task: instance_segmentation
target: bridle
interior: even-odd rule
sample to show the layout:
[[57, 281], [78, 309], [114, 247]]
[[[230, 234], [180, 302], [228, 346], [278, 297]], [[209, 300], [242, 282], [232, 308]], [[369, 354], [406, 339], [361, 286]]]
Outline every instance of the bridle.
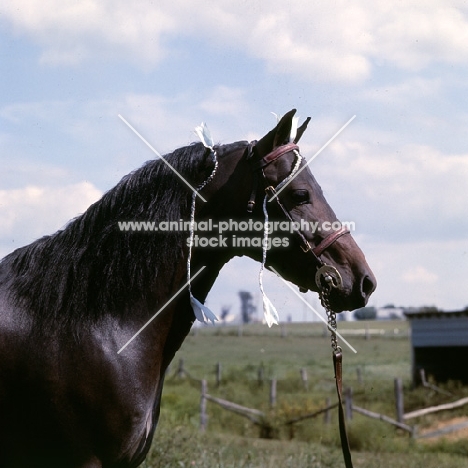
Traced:
[[[270, 200], [274, 197], [277, 205], [290, 223], [294, 222], [291, 214], [281, 201], [277, 193], [276, 188], [269, 184], [264, 172], [264, 168], [284, 155], [293, 151], [297, 158], [302, 158], [299, 152], [299, 147], [294, 143], [289, 143], [277, 148], [260, 159], [254, 159], [255, 142], [251, 142], [248, 146], [247, 151], [247, 158], [250, 162], [253, 174], [253, 184], [252, 189], [247, 206], [247, 211], [252, 214], [257, 196], [259, 178], [261, 179], [265, 188], [266, 197]], [[323, 239], [313, 248], [300, 229], [295, 229], [294, 233], [298, 239], [300, 246], [304, 253], [311, 255], [314, 262], [319, 268], [326, 264], [320, 257], [326, 249], [342, 236], [350, 232], [346, 227], [343, 227], [331, 233]], [[340, 276], [336, 279], [341, 280]]]
[[[317, 268], [315, 279], [321, 302], [327, 313], [329, 330], [331, 330], [331, 346], [333, 350], [333, 360], [338, 401], [340, 438], [346, 468], [353, 468], [351, 454], [345, 424], [345, 419], [342, 402], [342, 348], [337, 344], [336, 323], [336, 315], [329, 303], [329, 295], [333, 289], [342, 289], [342, 278], [338, 270], [333, 266], [327, 264], [321, 259], [321, 255], [338, 239], [350, 231], [344, 226], [331, 233], [319, 242], [316, 246], [312, 247], [300, 229], [295, 229], [294, 233], [298, 239], [302, 250], [305, 254], [310, 255]], [[288, 221], [294, 226], [291, 214], [281, 201], [277, 193], [277, 189], [284, 181], [274, 187], [270, 185], [264, 172], [264, 168], [287, 153], [294, 152], [299, 164], [302, 159], [297, 144], [292, 142], [276, 148], [265, 156], [259, 159], [254, 157], [256, 142], [250, 142], [247, 148], [246, 156], [251, 165], [253, 176], [252, 190], [247, 205], [247, 212], [252, 213], [254, 209], [258, 191], [259, 179], [261, 179], [265, 188], [264, 209], [266, 225], [267, 216], [266, 203], [274, 197], [277, 205]], [[262, 268], [266, 258], [266, 248], [264, 244]], [[288, 177], [291, 178], [299, 166], [297, 164]], [[263, 294], [263, 287], [260, 280], [260, 284]]]

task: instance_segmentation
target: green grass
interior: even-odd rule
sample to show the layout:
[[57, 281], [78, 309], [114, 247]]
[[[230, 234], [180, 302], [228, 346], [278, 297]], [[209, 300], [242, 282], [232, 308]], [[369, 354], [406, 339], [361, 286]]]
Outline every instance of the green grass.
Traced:
[[[309, 442], [255, 439], [211, 433], [201, 434], [195, 429], [185, 426], [173, 426], [166, 419], [165, 428], [161, 426], [156, 435], [152, 452], [146, 462], [146, 468], [187, 468], [191, 467], [206, 468], [274, 468], [282, 467], [301, 468], [336, 468], [344, 465], [340, 449], [315, 442]], [[434, 451], [423, 453], [416, 447], [399, 452], [375, 451], [353, 451], [353, 460], [355, 468], [439, 468], [443, 467], [456, 468], [466, 467], [466, 456]]]
[[[256, 369], [262, 362], [271, 376], [281, 379], [290, 376], [291, 372], [298, 372], [301, 367], [307, 368], [310, 377], [319, 378], [332, 376], [331, 351], [329, 334], [324, 335], [324, 325], [315, 323], [308, 324], [285, 324], [286, 337], [281, 337], [280, 327], [269, 329], [261, 324], [244, 327], [243, 336], [239, 337], [237, 327], [206, 328], [199, 331], [196, 336], [192, 334], [186, 340], [176, 358], [184, 358], [188, 370], [199, 378], [209, 378], [213, 376], [215, 363], [219, 361], [226, 368], [244, 368], [249, 365], [252, 373], [250, 377], [255, 378]], [[389, 379], [397, 376], [410, 376], [410, 348], [407, 322], [397, 322], [375, 322], [372, 327], [386, 330], [386, 334], [377, 338], [373, 337], [368, 340], [361, 337], [346, 334], [347, 330], [363, 329], [367, 322], [339, 322], [339, 329], [357, 351], [356, 355], [342, 343], [345, 365], [344, 369], [345, 377], [356, 378], [356, 367], [361, 366], [364, 376], [368, 374], [375, 378]], [[399, 328], [399, 334], [394, 334], [394, 328]]]
[[[176, 357], [166, 379], [163, 395], [161, 417], [151, 454], [146, 463], [147, 468], [172, 467], [332, 467], [343, 466], [338, 434], [336, 409], [331, 412], [331, 423], [325, 424], [322, 416], [296, 424], [293, 431], [283, 424], [286, 419], [324, 407], [326, 398], [336, 402], [330, 341], [321, 324], [288, 324], [282, 329], [255, 325], [245, 326], [241, 337], [236, 327], [206, 327], [188, 337]], [[453, 400], [467, 395], [468, 389], [453, 383], [446, 385], [455, 396], [448, 398], [424, 388], [412, 389], [410, 379], [410, 347], [407, 321], [396, 322], [372, 322], [368, 326], [384, 330], [382, 334], [372, 335], [370, 339], [350, 334], [367, 326], [362, 322], [339, 322], [339, 329], [357, 351], [356, 355], [344, 346], [344, 385], [353, 387], [354, 403], [367, 409], [394, 417], [393, 378], [398, 377], [405, 381], [405, 411]], [[408, 434], [380, 421], [369, 419], [355, 413], [348, 429], [355, 467], [466, 467], [468, 443], [443, 441], [433, 444], [424, 444], [411, 439]], [[273, 440], [261, 439], [259, 427], [242, 417], [224, 410], [208, 401], [208, 430], [202, 434], [199, 429], [200, 382], [187, 378], [179, 378], [175, 375], [178, 359], [183, 359], [185, 367], [192, 377], [208, 380], [208, 393], [262, 411], [272, 428]], [[277, 405], [271, 410], [269, 403], [269, 381], [272, 377], [277, 379]], [[218, 389], [215, 383], [215, 367], [217, 362], [222, 363], [222, 382]], [[423, 427], [444, 416], [433, 416], [410, 422]], [[306, 390], [300, 378], [300, 368], [307, 369], [309, 380]], [[264, 368], [265, 381], [261, 386], [257, 380], [259, 366]], [[361, 383], [356, 379], [358, 367], [362, 377]], [[460, 408], [459, 415], [466, 409]]]

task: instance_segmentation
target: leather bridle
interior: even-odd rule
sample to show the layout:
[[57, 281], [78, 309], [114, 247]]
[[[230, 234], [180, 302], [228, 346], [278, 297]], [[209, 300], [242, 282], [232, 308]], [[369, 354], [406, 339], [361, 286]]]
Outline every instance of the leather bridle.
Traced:
[[[266, 194], [271, 200], [275, 195], [277, 205], [290, 223], [295, 223], [289, 211], [284, 205], [276, 194], [276, 188], [269, 184], [264, 172], [264, 168], [282, 156], [292, 151], [296, 152], [296, 156], [300, 157], [299, 148], [295, 143], [289, 143], [282, 146], [278, 147], [260, 159], [254, 159], [255, 142], [251, 142], [248, 146], [247, 151], [247, 158], [250, 162], [253, 174], [253, 184], [251, 194], [247, 206], [247, 210], [249, 213], [253, 212], [257, 195], [259, 177], [263, 182]], [[313, 248], [300, 229], [295, 229], [294, 232], [299, 241], [300, 246], [304, 253], [311, 255], [315, 263], [319, 266], [325, 264], [320, 257], [326, 249], [342, 236], [350, 232], [346, 227], [343, 227], [331, 233], [323, 239]]]

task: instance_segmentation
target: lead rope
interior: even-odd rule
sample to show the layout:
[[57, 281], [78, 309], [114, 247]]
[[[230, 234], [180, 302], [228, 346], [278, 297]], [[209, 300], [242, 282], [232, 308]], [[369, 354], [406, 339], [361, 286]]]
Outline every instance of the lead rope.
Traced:
[[[325, 309], [327, 316], [329, 328], [331, 332], [331, 345], [333, 352], [333, 361], [335, 376], [336, 388], [338, 400], [339, 424], [339, 428], [342, 451], [346, 468], [353, 468], [351, 453], [346, 429], [345, 418], [343, 407], [342, 388], [342, 349], [338, 344], [337, 336], [336, 332], [337, 328], [336, 314], [331, 308], [329, 302], [329, 295], [332, 288], [341, 286], [341, 277], [336, 269], [328, 265], [324, 265], [317, 271], [316, 280], [320, 293], [320, 298], [322, 305]], [[325, 287], [321, 281], [322, 276], [325, 281]], [[332, 274], [336, 272], [338, 276], [333, 278]]]

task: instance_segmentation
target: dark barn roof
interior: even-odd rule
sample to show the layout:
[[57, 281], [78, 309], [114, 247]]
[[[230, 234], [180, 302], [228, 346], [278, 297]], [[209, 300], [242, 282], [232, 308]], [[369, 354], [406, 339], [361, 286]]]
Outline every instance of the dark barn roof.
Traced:
[[429, 311], [407, 312], [405, 314], [411, 322], [411, 339], [413, 347], [463, 346], [468, 346], [468, 309], [461, 311], [446, 312], [438, 311]]

